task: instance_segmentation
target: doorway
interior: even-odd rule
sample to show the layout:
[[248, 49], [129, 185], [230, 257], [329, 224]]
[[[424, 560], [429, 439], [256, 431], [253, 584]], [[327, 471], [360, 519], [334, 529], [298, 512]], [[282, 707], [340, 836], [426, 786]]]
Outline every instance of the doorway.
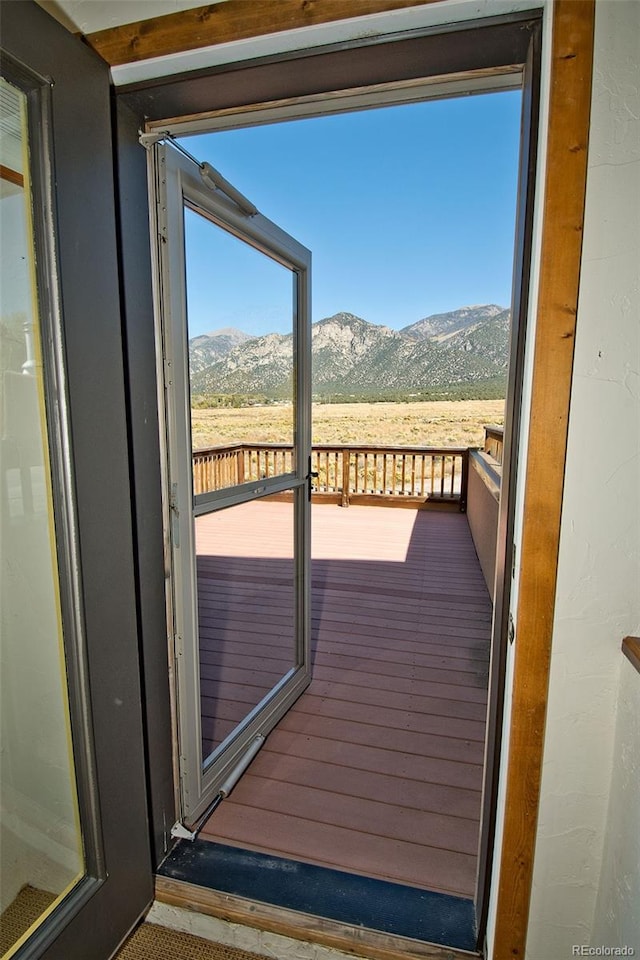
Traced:
[[[513, 307], [515, 329], [524, 315], [526, 306], [526, 259], [528, 255], [528, 241], [533, 195], [532, 177], [534, 149], [534, 138], [529, 136], [536, 108], [535, 83], [535, 70], [523, 67], [517, 69], [516, 86], [525, 75], [525, 89], [528, 95], [523, 106], [523, 115], [525, 119], [521, 171], [519, 186], [519, 210], [516, 246], [517, 250]], [[509, 526], [510, 520], [506, 506], [501, 505], [499, 521], [500, 534], [499, 539], [504, 548], [498, 550], [496, 584], [505, 583], [504, 572], [508, 563]], [[513, 336], [511, 346], [511, 357], [510, 372], [510, 397], [517, 397], [521, 375], [522, 336]], [[512, 433], [518, 409], [507, 423], [504, 440], [505, 458], [503, 468], [503, 479], [507, 487], [510, 487], [509, 474], [512, 458]], [[495, 607], [496, 612], [495, 623], [496, 636], [503, 637], [502, 643], [506, 642], [506, 631], [503, 624], [505, 611], [508, 607], [508, 589], [502, 597], [497, 597]], [[158, 100], [153, 107], [143, 91], [133, 91], [129, 102], [135, 102], [137, 107], [144, 101], [152, 116], [160, 117]], [[298, 111], [303, 115], [318, 109], [317, 103], [310, 110], [308, 102], [300, 102], [288, 105], [289, 110]], [[493, 792], [490, 785], [484, 789], [485, 803], [491, 808]], [[195, 129], [211, 125], [211, 116], [195, 121]], [[495, 763], [486, 768], [489, 781], [495, 777]], [[525, 58], [519, 58], [512, 49], [509, 58], [510, 65], [519, 59], [522, 65]], [[175, 133], [185, 132], [184, 124], [171, 125]], [[509, 83], [513, 84], [513, 68], [509, 67], [504, 72], [511, 75]], [[226, 110], [226, 123], [237, 123]], [[251, 110], [246, 109], [242, 117], [242, 123], [246, 122]], [[396, 101], [401, 98], [396, 89], [391, 95]], [[164, 125], [159, 119], [155, 125], [161, 130]], [[327, 104], [322, 104], [319, 110], [326, 109]], [[478, 903], [482, 902], [482, 892], [480, 892]], [[224, 92], [224, 84], [217, 90]], [[198, 84], [197, 79], [193, 84], [194, 90]], [[323, 75], [321, 70], [314, 77]], [[353, 62], [357, 62], [357, 56], [353, 56]], [[260, 119], [266, 119], [263, 111]], [[343, 102], [338, 109], [345, 108]], [[331, 107], [336, 105], [335, 100]], [[493, 672], [496, 667], [492, 665]]]
[[[388, 615], [380, 619], [380, 612], [367, 607], [367, 598], [350, 596], [335, 619], [344, 621], [338, 632], [345, 632], [344, 624], [356, 621], [368, 625], [368, 637], [356, 652], [363, 662], [373, 654], [374, 666], [364, 666], [365, 680], [356, 681], [355, 689], [344, 686], [341, 696], [333, 697], [330, 689], [322, 693], [323, 709], [311, 722], [308, 695], [287, 717], [270, 743], [279, 743], [274, 752], [283, 756], [292, 752], [286, 744], [287, 733], [308, 734], [315, 723], [316, 741], [319, 721], [325, 733], [330, 726], [336, 731], [330, 746], [320, 744], [326, 755], [315, 758], [316, 784], [309, 783], [311, 772], [288, 774], [282, 782], [267, 773], [274, 768], [273, 750], [267, 745], [263, 754], [252, 766], [247, 781], [260, 779], [254, 799], [245, 797], [246, 789], [242, 786], [234, 796], [243, 798], [226, 803], [204, 827], [202, 835], [225, 845], [267, 854], [281, 854], [301, 860], [375, 878], [383, 882], [394, 882], [464, 899], [471, 905], [475, 890], [477, 865], [478, 827], [481, 806], [482, 768], [492, 609], [488, 594], [494, 595], [495, 559], [489, 572], [481, 570], [476, 558], [474, 544], [466, 519], [459, 511], [467, 506], [469, 471], [473, 468], [479, 476], [484, 477], [484, 458], [471, 461], [468, 450], [442, 449], [383, 450], [379, 441], [369, 452], [358, 449], [358, 443], [350, 444], [354, 451], [314, 449], [313, 473], [318, 474], [316, 498], [322, 493], [332, 495], [346, 507], [355, 491], [355, 519], [361, 503], [378, 502], [386, 498], [389, 510], [394, 498], [400, 497], [402, 506], [437, 508], [440, 513], [454, 508], [456, 516], [429, 516], [426, 511], [411, 519], [409, 540], [404, 551], [404, 578], [414, 563], [429, 571], [429, 578], [421, 577], [421, 593], [412, 597], [408, 579], [404, 581], [404, 600], [397, 602], [403, 594], [403, 580], [394, 581], [399, 572], [384, 564], [377, 584], [369, 583], [369, 604], [373, 593], [379, 596], [373, 607], [380, 606], [384, 583], [394, 583]], [[260, 420], [269, 416], [262, 411], [269, 397], [242, 396], [237, 386], [239, 382], [248, 383], [241, 356], [248, 351], [245, 345], [232, 347], [226, 361], [212, 364], [208, 375], [202, 359], [203, 353], [217, 337], [237, 338], [238, 331], [223, 329], [212, 336], [202, 335], [191, 338], [191, 397], [196, 384], [207, 384], [211, 393], [208, 398], [210, 406], [227, 407], [234, 403], [260, 406]], [[430, 690], [431, 699], [439, 693], [442, 716], [437, 717], [438, 732], [428, 728], [436, 711], [431, 702], [401, 716], [392, 712], [400, 706], [360, 698], [360, 707], [370, 714], [366, 719], [361, 711], [352, 728], [360, 738], [350, 745], [359, 759], [344, 761], [340, 749], [351, 737], [339, 725], [348, 718], [332, 715], [335, 704], [326, 712], [326, 700], [343, 701], [338, 709], [344, 713], [343, 703], [353, 700], [357, 686], [370, 688], [391, 672], [398, 678], [395, 694], [423, 697], [430, 680], [442, 686]], [[417, 810], [415, 800], [384, 810], [384, 795], [380, 800], [380, 784], [369, 784], [367, 796], [362, 795], [362, 785], [352, 790], [334, 790], [341, 769], [353, 779], [354, 771], [371, 772], [391, 758], [396, 766], [386, 776], [407, 777], [406, 768], [419, 763], [415, 758], [422, 754], [431, 772], [425, 773], [422, 783], [429, 785], [430, 797]], [[228, 498], [229, 475], [237, 481], [237, 457], [241, 453], [242, 479], [246, 477], [247, 450], [227, 449], [225, 444], [214, 445], [195, 454], [193, 461], [200, 489], [219, 491]], [[449, 340], [463, 329], [475, 331], [479, 325], [486, 336], [491, 321], [499, 317], [498, 325], [508, 323], [500, 314], [508, 311], [490, 305], [484, 309], [483, 324], [472, 325], [446, 314], [452, 329], [439, 330], [440, 339]], [[396, 719], [406, 742], [408, 729], [412, 743], [401, 760], [402, 746], [392, 737], [382, 748], [387, 754], [369, 755], [369, 760], [362, 764], [361, 758], [371, 751], [372, 742], [384, 738], [383, 729], [391, 716]], [[357, 841], [348, 835], [349, 828], [341, 820], [350, 816], [344, 810], [351, 803], [353, 823], [363, 816], [363, 811], [368, 803], [373, 825], [367, 831], [355, 826], [355, 832], [366, 833], [369, 850], [365, 858], [359, 857]], [[300, 810], [312, 807], [311, 797], [323, 811], [316, 820], [324, 825], [319, 835], [314, 856], [308, 828], [301, 821]], [[254, 450], [248, 456], [259, 456], [258, 447], [265, 447], [265, 476], [269, 476], [269, 463], [273, 464], [272, 475], [278, 475], [276, 450], [267, 448], [276, 446], [277, 437], [267, 437], [261, 444], [255, 441], [239, 445]], [[256, 578], [243, 574], [237, 582], [243, 585], [237, 603], [248, 602], [267, 619], [275, 612], [276, 603], [270, 610], [246, 589], [246, 583]], [[428, 647], [417, 650], [414, 642], [421, 632], [415, 622], [425, 615], [425, 605], [432, 604], [431, 623], [426, 630], [428, 641], [442, 641], [432, 649]], [[389, 644], [389, 626], [391, 620], [404, 619], [411, 634], [408, 646], [402, 646], [402, 636], [397, 643], [407, 656], [399, 656], [395, 637]], [[278, 818], [266, 816], [265, 809], [280, 815], [286, 810], [295, 818], [301, 833], [300, 844], [291, 843], [291, 818], [286, 823], [278, 840]], [[464, 561], [447, 553], [447, 544], [466, 541], [473, 557], [473, 567], [464, 575]], [[343, 667], [349, 662], [336, 648], [336, 643], [345, 637], [329, 637], [329, 649], [334, 660], [334, 673], [329, 679], [335, 688], [341, 682], [339, 662]], [[359, 573], [355, 562], [343, 574], [345, 584], [352, 577], [365, 582], [373, 576], [365, 561]], [[250, 686], [256, 683], [256, 664], [234, 663], [239, 672], [236, 683], [243, 675]], [[209, 543], [229, 535], [229, 527], [221, 524], [223, 517], [208, 531]], [[336, 585], [327, 586], [327, 577], [315, 592], [316, 605], [323, 607], [325, 598]], [[204, 667], [203, 692], [210, 679], [215, 683], [220, 681], [220, 661], [210, 675]], [[246, 624], [238, 623], [245, 618], [237, 612], [229, 618], [231, 631], [246, 630]], [[495, 556], [498, 508], [494, 497], [493, 544], [487, 550]], [[371, 638], [377, 631], [379, 636], [387, 636], [376, 653], [371, 646]], [[430, 552], [435, 547], [436, 568], [425, 565], [425, 549]], [[395, 854], [398, 868], [391, 866], [392, 856], [384, 851], [385, 837]], [[396, 521], [389, 520], [389, 532], [400, 528], [398, 513], [391, 511]], [[339, 772], [332, 778], [319, 773], [322, 762], [327, 763], [325, 774], [333, 768]], [[312, 655], [322, 660], [328, 653], [317, 644]], [[338, 316], [339, 322], [362, 322], [347, 313]], [[376, 869], [370, 851], [378, 845], [378, 863], [385, 865]], [[253, 536], [261, 528], [254, 517], [248, 524]], [[401, 826], [399, 834], [395, 821], [416, 820], [412, 827]], [[252, 819], [258, 834], [242, 827], [242, 822]], [[450, 561], [449, 573], [443, 577], [440, 570], [444, 559]], [[299, 787], [316, 789], [315, 795], [302, 791], [296, 800], [295, 793]], [[296, 757], [312, 766], [315, 759], [310, 755]], [[508, 335], [504, 344], [504, 366], [508, 361]], [[216, 697], [204, 695], [200, 709], [205, 717], [204, 699], [214, 701]], [[514, 195], [517, 163], [514, 158], [512, 173]], [[342, 851], [350, 843], [356, 852], [350, 856]], [[209, 651], [203, 652], [203, 642], [200, 634], [200, 654], [208, 659]], [[281, 450], [282, 464], [286, 463], [286, 442]], [[278, 504], [270, 522], [285, 508]], [[495, 383], [482, 382], [484, 390], [495, 388]], [[207, 591], [207, 575], [202, 573], [203, 592]], [[245, 379], [240, 381], [233, 374], [240, 368]], [[423, 939], [433, 939], [435, 934], [420, 932]], [[440, 836], [427, 844], [424, 839], [431, 834]], [[340, 850], [337, 861], [328, 849]], [[255, 644], [250, 648], [257, 657], [261, 653]], [[269, 539], [268, 533], [260, 547], [265, 550]], [[414, 601], [413, 617], [405, 617]], [[231, 539], [234, 543], [242, 531], [236, 530]], [[505, 369], [502, 390], [506, 391], [507, 374]], [[285, 799], [283, 783], [287, 783], [289, 798]], [[266, 836], [271, 838], [270, 846], [259, 839]], [[231, 456], [234, 464], [229, 474], [228, 460]], [[483, 313], [481, 308], [466, 308], [467, 314], [474, 310]], [[382, 819], [395, 826], [383, 828]], [[303, 777], [308, 778], [306, 783], [295, 782]], [[460, 587], [452, 586], [457, 576]], [[219, 613], [215, 626], [220, 631]], [[244, 642], [258, 639], [244, 636]], [[228, 576], [223, 589], [229, 590]], [[219, 581], [219, 575], [214, 572], [212, 578]], [[384, 715], [388, 719], [383, 723], [379, 718]], [[391, 779], [386, 788], [393, 790]], [[424, 716], [430, 717], [424, 728]], [[450, 391], [453, 384], [447, 382], [446, 386]], [[413, 860], [414, 869], [406, 866]], [[332, 819], [331, 809], [338, 811]], [[320, 732], [321, 741], [328, 738]], [[419, 725], [415, 718], [422, 714]], [[219, 651], [213, 655], [223, 659]], [[182, 343], [183, 357], [187, 351]], [[373, 612], [374, 620], [366, 618]], [[307, 745], [313, 737], [306, 736]], [[433, 866], [440, 860], [440, 868]], [[451, 940], [437, 940], [447, 944]], [[293, 730], [284, 731], [293, 724]], [[234, 384], [237, 392], [231, 393]], [[373, 713], [377, 718], [371, 723]]]

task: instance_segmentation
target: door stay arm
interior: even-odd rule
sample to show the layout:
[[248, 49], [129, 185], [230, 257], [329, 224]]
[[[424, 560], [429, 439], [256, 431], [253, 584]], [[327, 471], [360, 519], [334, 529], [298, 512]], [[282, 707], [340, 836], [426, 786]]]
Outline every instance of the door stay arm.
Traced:
[[247, 216], [254, 216], [259, 213], [258, 208], [239, 191], [211, 165], [207, 162], [200, 162], [168, 131], [153, 133], [140, 133], [139, 142], [147, 149], [160, 142], [169, 141], [181, 153], [198, 167], [203, 183], [215, 192], [219, 192], [223, 194], [230, 200]]

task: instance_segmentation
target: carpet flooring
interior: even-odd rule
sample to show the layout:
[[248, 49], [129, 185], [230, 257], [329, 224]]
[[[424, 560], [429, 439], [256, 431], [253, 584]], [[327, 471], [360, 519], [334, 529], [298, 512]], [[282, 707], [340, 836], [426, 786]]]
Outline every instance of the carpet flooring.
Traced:
[[0, 917], [0, 957], [4, 955], [16, 942], [38, 919], [56, 898], [54, 894], [41, 890], [29, 885], [25, 885]]
[[232, 947], [211, 942], [205, 939], [150, 923], [143, 923], [137, 929], [118, 954], [116, 960], [269, 960], [267, 958]]

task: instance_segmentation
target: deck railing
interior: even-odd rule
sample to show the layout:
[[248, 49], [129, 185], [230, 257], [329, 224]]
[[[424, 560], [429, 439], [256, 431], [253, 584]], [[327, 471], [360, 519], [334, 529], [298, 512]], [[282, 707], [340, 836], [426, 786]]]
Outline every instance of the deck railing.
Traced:
[[503, 458], [503, 440], [504, 430], [503, 426], [493, 425], [485, 425], [484, 428], [485, 433], [484, 450], [490, 456], [498, 463], [502, 466]]
[[[351, 503], [380, 503], [388, 505], [457, 504], [464, 510], [466, 501], [468, 452], [466, 448], [345, 445], [313, 445], [311, 469], [318, 474], [313, 483], [314, 499], [324, 499], [347, 506]], [[237, 443], [230, 445], [205, 448], [193, 452], [193, 481], [195, 494], [209, 492], [245, 482], [276, 476], [293, 471], [293, 449], [291, 445], [266, 443], [262, 444]]]

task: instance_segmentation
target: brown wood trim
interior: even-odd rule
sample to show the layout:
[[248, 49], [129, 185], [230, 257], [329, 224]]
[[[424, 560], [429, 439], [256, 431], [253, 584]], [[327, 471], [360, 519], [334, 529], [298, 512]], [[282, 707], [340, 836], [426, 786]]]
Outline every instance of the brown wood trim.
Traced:
[[449, 948], [444, 948], [415, 940], [347, 924], [207, 889], [191, 884], [162, 877], [156, 877], [155, 897], [158, 902], [276, 934], [333, 948], [355, 956], [367, 957], [371, 960], [469, 960], [479, 955]]
[[0, 178], [20, 187], [24, 187], [24, 177], [20, 172], [16, 171], [0, 163]]
[[595, 0], [556, 0], [553, 6], [553, 31], [546, 186], [543, 209], [542, 260], [534, 351], [534, 370], [527, 464], [513, 692], [503, 843], [500, 869], [493, 960], [524, 957], [528, 922], [541, 780], [563, 486], [581, 258], [591, 94]]
[[640, 673], [640, 638], [628, 636], [622, 640], [622, 650], [624, 654], [638, 672]]
[[223, 3], [216, 3], [102, 30], [88, 35], [85, 39], [101, 57], [114, 66], [269, 34], [437, 2], [440, 0], [339, 0], [277, 0], [227, 0]]

